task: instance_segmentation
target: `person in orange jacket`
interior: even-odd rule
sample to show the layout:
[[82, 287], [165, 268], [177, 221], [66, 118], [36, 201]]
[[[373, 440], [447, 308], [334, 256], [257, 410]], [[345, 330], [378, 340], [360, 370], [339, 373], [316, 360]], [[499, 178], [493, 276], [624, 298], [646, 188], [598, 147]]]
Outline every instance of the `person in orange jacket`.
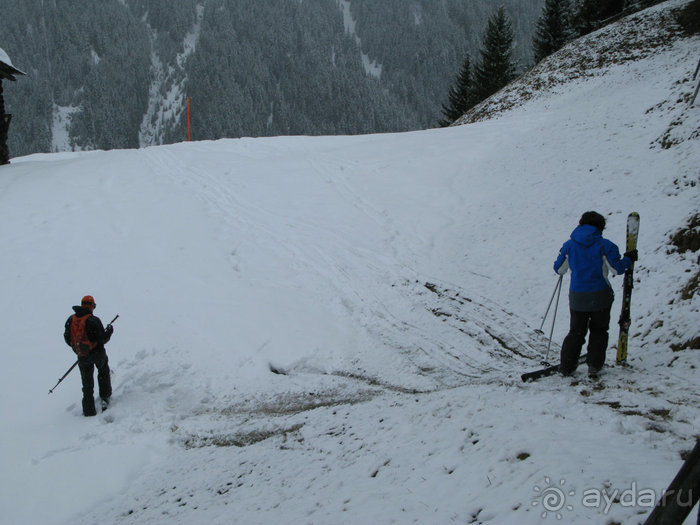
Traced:
[[104, 346], [110, 339], [114, 328], [110, 325], [105, 329], [100, 319], [93, 314], [96, 304], [93, 296], [87, 295], [82, 298], [81, 306], [73, 306], [74, 314], [69, 317], [65, 323], [64, 340], [71, 347], [78, 357], [78, 365], [81, 373], [83, 397], [82, 406], [84, 416], [92, 416], [96, 415], [94, 395], [94, 368], [97, 368], [99, 394], [103, 411], [107, 408], [112, 393], [110, 371], [108, 364], [108, 357]]

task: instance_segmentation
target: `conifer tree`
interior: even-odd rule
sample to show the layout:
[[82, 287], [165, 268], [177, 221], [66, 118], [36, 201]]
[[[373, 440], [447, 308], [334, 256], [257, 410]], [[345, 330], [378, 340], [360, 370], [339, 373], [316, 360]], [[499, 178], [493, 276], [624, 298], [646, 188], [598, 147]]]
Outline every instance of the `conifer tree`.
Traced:
[[498, 91], [514, 79], [516, 67], [512, 57], [514, 36], [512, 24], [503, 7], [500, 7], [489, 19], [480, 52], [480, 62], [474, 67], [473, 82], [473, 94], [476, 101], [482, 101]]
[[677, 16], [677, 20], [687, 35], [692, 35], [700, 33], [700, 0], [693, 0], [681, 10]]
[[581, 36], [589, 33], [595, 29], [598, 18], [598, 0], [577, 0], [575, 14], [573, 18], [573, 23], [577, 34]]
[[542, 13], [538, 21], [536, 32], [533, 41], [534, 58], [537, 63], [544, 58], [557, 51], [569, 41], [571, 35], [570, 20], [570, 7], [569, 0], [546, 0]]
[[442, 112], [445, 117], [439, 121], [439, 125], [443, 127], [447, 127], [459, 118], [474, 105], [471, 58], [468, 54], [463, 63], [454, 85], [450, 87], [448, 95], [449, 105], [442, 104]]
[[576, 13], [574, 17], [574, 25], [579, 36], [587, 34], [599, 28], [602, 22], [622, 12], [625, 6], [625, 0], [578, 0], [576, 8]]

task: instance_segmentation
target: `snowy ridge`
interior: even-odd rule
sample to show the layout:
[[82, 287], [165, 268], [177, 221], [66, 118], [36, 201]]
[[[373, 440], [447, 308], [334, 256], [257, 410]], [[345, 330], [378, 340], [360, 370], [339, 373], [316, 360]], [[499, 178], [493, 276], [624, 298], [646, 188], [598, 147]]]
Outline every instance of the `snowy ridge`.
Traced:
[[[660, 497], [699, 433], [698, 351], [689, 343], [698, 337], [697, 253], [673, 247], [669, 239], [697, 213], [700, 108], [686, 106], [700, 41], [675, 34], [652, 52], [607, 67], [604, 75], [579, 76], [501, 111], [496, 118], [461, 126], [412, 133], [345, 137], [287, 137], [193, 142], [128, 151], [75, 152], [27, 156], [0, 168], [0, 222], [13, 225], [0, 233], [0, 284], [5, 293], [5, 364], [0, 369], [0, 415], [7, 429], [0, 437], [1, 523], [83, 524], [376, 523], [642, 523], [651, 508], [647, 490]], [[523, 385], [520, 373], [538, 368], [548, 341], [536, 332], [556, 281], [551, 263], [583, 212], [591, 208], [607, 215], [606, 236], [621, 246], [627, 213], [640, 212], [639, 261], [636, 266], [628, 369], [613, 366], [619, 298], [614, 304], [608, 364], [601, 380], [553, 377]], [[102, 320], [121, 314], [108, 349], [114, 389], [113, 406], [93, 419], [81, 416], [79, 375], [71, 374], [50, 397], [46, 393], [74, 359], [60, 335], [71, 305], [87, 292], [95, 296]], [[568, 322], [563, 294], [552, 349], [556, 355]], [[560, 489], [564, 504], [554, 509], [544, 497]], [[681, 4], [675, 0], [657, 8], [660, 16]], [[91, 487], [75, 499], [75, 486]], [[622, 279], [612, 279], [619, 297]], [[619, 497], [634, 488], [635, 498]]]
[[671, 46], [679, 36], [680, 28], [675, 20], [678, 10], [686, 4], [688, 0], [672, 0], [637, 13], [572, 42], [557, 52], [543, 60], [519, 79], [505, 87], [501, 91], [475, 107], [453, 124], [458, 125], [493, 117], [530, 99], [545, 96], [566, 87], [568, 83], [583, 78], [601, 77], [623, 63], [634, 62], [654, 54], [661, 48]]

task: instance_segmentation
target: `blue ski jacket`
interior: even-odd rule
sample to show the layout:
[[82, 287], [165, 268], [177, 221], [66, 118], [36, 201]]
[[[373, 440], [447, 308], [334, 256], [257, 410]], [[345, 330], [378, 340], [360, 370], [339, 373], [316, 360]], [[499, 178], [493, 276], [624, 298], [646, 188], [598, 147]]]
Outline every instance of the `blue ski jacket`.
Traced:
[[570, 287], [570, 292], [597, 292], [611, 287], [607, 277], [610, 271], [615, 275], [622, 274], [633, 265], [633, 261], [626, 257], [621, 257], [618, 247], [612, 242], [604, 238], [601, 231], [593, 225], [580, 225], [573, 230], [570, 240], [564, 243], [554, 264], [554, 271], [563, 276], [570, 268], [572, 272]]

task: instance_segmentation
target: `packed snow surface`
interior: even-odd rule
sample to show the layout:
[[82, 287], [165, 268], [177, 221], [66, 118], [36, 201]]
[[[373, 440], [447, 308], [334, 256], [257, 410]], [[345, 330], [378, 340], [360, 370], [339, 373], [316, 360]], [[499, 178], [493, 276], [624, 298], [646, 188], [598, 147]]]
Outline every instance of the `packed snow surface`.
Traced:
[[[0, 272], [4, 348], [0, 379], [0, 522], [4, 524], [454, 523], [641, 523], [682, 464], [681, 453], [693, 447], [699, 420], [698, 350], [671, 351], [698, 336], [699, 294], [683, 299], [680, 292], [697, 273], [697, 254], [676, 251], [668, 239], [698, 211], [700, 107], [686, 104], [700, 47], [698, 37], [674, 40], [649, 54], [558, 85], [489, 121], [446, 129], [380, 136], [246, 139], [176, 144], [138, 150], [31, 155], [0, 168]], [[614, 366], [622, 278], [616, 278], [608, 365], [601, 380], [553, 377], [524, 385], [519, 374], [539, 368], [548, 340], [537, 332], [557, 279], [551, 267], [559, 249], [586, 210], [598, 210], [608, 218], [605, 235], [623, 248], [627, 213], [641, 214], [628, 369]], [[79, 371], [75, 370], [50, 396], [46, 393], [75, 360], [62, 338], [64, 322], [84, 294], [93, 294], [103, 323], [120, 314], [108, 349], [114, 390], [112, 407], [92, 419], [81, 416]], [[555, 361], [568, 321], [565, 292], [561, 297], [549, 361]]]

